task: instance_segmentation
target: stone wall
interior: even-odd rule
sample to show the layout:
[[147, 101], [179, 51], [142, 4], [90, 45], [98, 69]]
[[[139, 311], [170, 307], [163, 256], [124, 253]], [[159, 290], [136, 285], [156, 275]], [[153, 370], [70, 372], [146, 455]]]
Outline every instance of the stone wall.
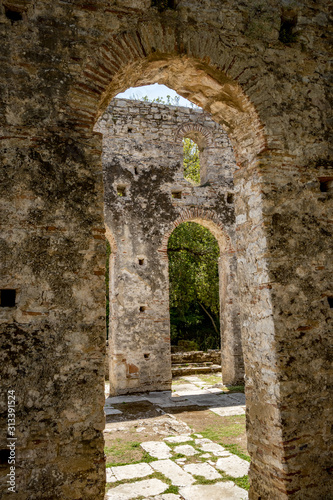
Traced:
[[[95, 127], [103, 135], [103, 161], [105, 194], [105, 221], [112, 254], [110, 261], [110, 325], [109, 336], [110, 358], [110, 389], [112, 394], [153, 390], [171, 390], [169, 290], [167, 247], [168, 238], [176, 226], [184, 221], [198, 222], [211, 229], [218, 241], [221, 252], [219, 264], [220, 272], [222, 368], [224, 384], [236, 384], [244, 378], [237, 297], [233, 172], [236, 166], [233, 151], [226, 133], [209, 115], [201, 110], [128, 100], [114, 99]], [[183, 137], [193, 138], [200, 147], [200, 186], [194, 186], [183, 177]]]
[[[104, 497], [103, 426], [103, 395], [105, 336], [103, 209], [101, 156], [101, 138], [92, 128], [115, 95], [130, 86], [163, 82], [210, 113], [229, 135], [239, 167], [234, 176], [236, 224], [238, 247], [237, 269], [240, 292], [242, 340], [246, 375], [247, 427], [251, 467], [250, 500], [332, 499], [332, 277], [332, 177], [330, 102], [329, 34], [330, 4], [326, 0], [289, 2], [282, 0], [259, 1], [213, 0], [98, 0], [94, 2], [4, 0], [0, 3], [1, 61], [0, 67], [1, 179], [1, 290], [16, 290], [15, 307], [1, 307], [1, 428], [7, 428], [7, 389], [17, 389], [17, 500], [35, 499], [96, 500]], [[0, 485], [3, 499], [12, 496], [4, 482]], [[6, 435], [1, 435], [1, 450], [6, 450]]]

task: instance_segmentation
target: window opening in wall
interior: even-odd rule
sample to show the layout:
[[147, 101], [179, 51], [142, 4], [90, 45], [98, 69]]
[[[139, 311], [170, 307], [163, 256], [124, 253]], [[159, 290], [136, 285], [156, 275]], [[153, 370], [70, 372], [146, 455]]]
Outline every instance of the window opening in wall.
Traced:
[[16, 290], [14, 289], [3, 289], [1, 290], [0, 291], [0, 307], [15, 307], [16, 299]]
[[181, 199], [182, 197], [182, 192], [180, 191], [174, 191], [170, 194], [172, 194], [172, 198], [177, 199]]
[[137, 167], [134, 167], [134, 171], [135, 175], [138, 175], [138, 171]]
[[200, 169], [199, 148], [197, 144], [193, 140], [189, 138], [183, 138], [183, 146], [184, 156], [183, 160], [184, 168], [184, 178], [190, 182], [194, 185], [200, 185]]
[[233, 193], [227, 193], [227, 202], [228, 204], [232, 204], [234, 200], [234, 196]]
[[13, 24], [14, 22], [21, 21], [23, 18], [21, 13], [17, 11], [12, 10], [6, 7], [5, 8], [5, 15], [12, 23]]
[[133, 131], [133, 130], [130, 126], [128, 129], [128, 133], [132, 133]]
[[146, 306], [140, 306], [139, 310], [141, 311], [139, 312], [143, 312], [148, 308]]
[[121, 197], [125, 197], [126, 195], [126, 187], [124, 186], [119, 185], [118, 187], [117, 185], [117, 195]]
[[328, 303], [330, 308], [333, 308], [333, 296], [329, 296], [328, 298], [327, 296]]
[[320, 191], [323, 192], [329, 192], [333, 191], [333, 178], [321, 178], [320, 180], [319, 178], [320, 186]]
[[139, 258], [138, 261], [138, 262], [140, 266], [144, 265], [144, 259], [143, 258]]
[[168, 243], [170, 294], [170, 312], [171, 344], [187, 350], [204, 350], [220, 348], [219, 287], [218, 260], [220, 253], [217, 241], [208, 229], [196, 223], [186, 222], [177, 227], [170, 236]]

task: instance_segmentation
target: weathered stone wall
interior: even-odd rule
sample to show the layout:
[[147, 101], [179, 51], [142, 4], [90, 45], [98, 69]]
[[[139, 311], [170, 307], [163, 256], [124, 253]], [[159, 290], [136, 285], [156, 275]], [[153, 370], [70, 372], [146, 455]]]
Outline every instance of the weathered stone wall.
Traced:
[[180, 363], [200, 363], [211, 362], [215, 364], [220, 364], [221, 360], [221, 351], [217, 349], [215, 350], [208, 350], [207, 352], [203, 351], [181, 352], [172, 353], [171, 360], [173, 364]]
[[[117, 92], [139, 84], [164, 83], [203, 107], [226, 130], [232, 143], [239, 168], [234, 177], [242, 331], [246, 377], [248, 443], [252, 460], [250, 499], [332, 499], [332, 369], [331, 365], [332, 313], [332, 163], [330, 155], [330, 49], [328, 45], [330, 5], [326, 0], [292, 2], [281, 0], [239, 2], [235, 0], [179, 0], [165, 2], [145, 0], [98, 0], [94, 2], [2, 0], [0, 6], [0, 29], [2, 44], [0, 71], [1, 175], [2, 216], [1, 257], [1, 289], [17, 289], [16, 310], [1, 310], [2, 373], [1, 389], [17, 387], [17, 499], [102, 499], [104, 494], [102, 430], [104, 331], [104, 243], [101, 239], [103, 203], [101, 191], [100, 139], [91, 129]], [[1, 428], [6, 428], [6, 392], [1, 395]], [[5, 483], [1, 483], [3, 498], [9, 497]]]
[[[235, 384], [243, 380], [244, 374], [240, 336], [237, 284], [235, 276], [235, 222], [233, 196], [233, 172], [236, 167], [233, 151], [226, 133], [209, 115], [201, 110], [128, 100], [114, 99], [95, 127], [103, 135], [103, 161], [105, 194], [105, 221], [112, 252], [110, 264], [110, 326], [109, 335], [110, 357], [110, 389], [112, 394], [153, 390], [171, 390], [169, 287], [167, 252], [168, 237], [177, 225], [186, 220], [199, 222], [211, 228], [221, 248], [220, 271], [222, 369], [224, 384]], [[201, 186], [194, 186], [183, 177], [183, 137], [192, 137], [200, 147]]]

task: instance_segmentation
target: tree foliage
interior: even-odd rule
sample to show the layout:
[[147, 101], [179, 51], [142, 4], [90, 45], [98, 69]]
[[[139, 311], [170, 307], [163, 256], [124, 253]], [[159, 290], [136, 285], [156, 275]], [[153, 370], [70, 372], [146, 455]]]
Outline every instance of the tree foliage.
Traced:
[[200, 185], [200, 169], [199, 150], [198, 146], [195, 142], [188, 138], [183, 138], [183, 145], [184, 157], [183, 161], [184, 167], [184, 175], [185, 179], [192, 183], [194, 185]]
[[173, 343], [183, 340], [195, 340], [199, 349], [218, 348], [219, 340], [219, 289], [218, 266], [219, 248], [216, 240], [209, 230], [195, 223], [185, 222], [176, 228], [169, 239], [168, 245], [170, 293], [171, 339]]

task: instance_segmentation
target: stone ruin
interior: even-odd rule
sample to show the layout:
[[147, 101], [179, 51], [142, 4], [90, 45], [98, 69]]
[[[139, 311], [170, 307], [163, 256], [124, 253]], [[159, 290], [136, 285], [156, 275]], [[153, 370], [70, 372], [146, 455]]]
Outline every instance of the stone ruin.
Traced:
[[[230, 141], [222, 128], [200, 109], [196, 109], [120, 99], [114, 99], [100, 119], [96, 129], [103, 134], [103, 150], [102, 159], [104, 175], [106, 236], [111, 245], [110, 272], [110, 331], [109, 335], [110, 365], [110, 389], [112, 395], [151, 390], [171, 390], [171, 367], [168, 264], [167, 249], [168, 238], [174, 229], [184, 221], [196, 222], [210, 229], [220, 245], [219, 273], [221, 306], [222, 371], [224, 384], [236, 385], [243, 382], [244, 372], [241, 344], [237, 290], [234, 197], [233, 175], [236, 165]], [[182, 138], [192, 138], [200, 148], [200, 186], [194, 186], [184, 178]]]
[[[16, 499], [98, 500], [104, 497], [105, 465], [103, 456], [105, 331], [105, 234], [111, 240], [111, 228], [105, 229], [102, 163], [102, 135], [92, 130], [115, 95], [129, 87], [162, 82], [202, 107], [226, 132], [234, 150], [237, 167], [233, 174], [239, 310], [246, 385], [248, 451], [251, 456], [250, 500], [332, 499], [332, 253], [331, 231], [333, 171], [330, 150], [329, 2], [324, 1], [192, 0], [108, 0], [84, 1], [2, 0], [0, 7], [0, 26], [2, 38], [0, 111], [1, 119], [1, 294], [0, 298], [1, 350], [1, 417], [3, 430], [8, 424], [8, 391], [16, 390]], [[193, 196], [176, 175], [176, 162], [161, 200], [170, 210], [162, 231], [152, 235], [154, 245], [161, 241], [161, 256], [174, 220], [198, 216], [182, 208], [185, 199], [172, 198], [169, 190], [178, 187]], [[133, 315], [162, 319], [167, 338], [166, 317], [159, 317], [150, 298], [163, 299], [148, 281], [141, 305], [151, 308], [141, 313], [133, 306]], [[142, 358], [138, 364], [128, 356], [113, 375], [119, 379], [131, 364], [139, 368], [139, 378], [125, 379], [135, 387], [149, 362]], [[7, 474], [8, 440], [2, 432], [0, 451], [2, 471]], [[141, 265], [134, 260], [145, 256], [147, 246], [131, 248], [131, 266]], [[125, 185], [136, 172], [118, 169], [119, 175], [107, 174]], [[107, 196], [113, 196], [116, 206], [108, 205], [116, 219], [123, 202], [110, 187]], [[161, 283], [166, 282], [166, 261], [160, 259], [157, 267]], [[4, 477], [1, 483], [1, 498], [11, 498]], [[159, 351], [154, 344], [150, 355], [164, 356], [166, 337]], [[125, 277], [135, 282], [144, 266]], [[136, 181], [129, 186], [130, 201]], [[143, 231], [131, 224], [130, 231]], [[221, 187], [221, 204], [226, 205]]]

